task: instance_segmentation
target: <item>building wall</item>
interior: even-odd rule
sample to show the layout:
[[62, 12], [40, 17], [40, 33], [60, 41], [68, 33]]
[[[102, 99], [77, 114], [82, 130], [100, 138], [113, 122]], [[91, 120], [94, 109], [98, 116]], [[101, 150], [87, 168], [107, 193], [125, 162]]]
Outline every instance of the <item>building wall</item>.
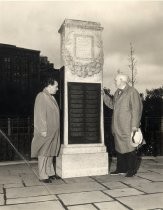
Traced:
[[8, 45], [0, 44], [0, 76], [1, 80], [0, 87], [0, 95], [1, 93], [0, 101], [2, 108], [0, 111], [0, 115], [26, 115], [30, 114], [33, 101], [35, 96], [38, 91], [40, 80], [40, 52], [35, 50], [31, 50], [17, 47], [12, 45]]

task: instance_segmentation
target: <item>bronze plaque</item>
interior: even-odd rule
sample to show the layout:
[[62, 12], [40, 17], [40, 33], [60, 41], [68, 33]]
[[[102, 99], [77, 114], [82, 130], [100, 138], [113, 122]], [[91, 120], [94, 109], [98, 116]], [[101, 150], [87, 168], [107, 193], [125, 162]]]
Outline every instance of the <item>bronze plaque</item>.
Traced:
[[101, 84], [93, 83], [68, 83], [68, 111], [69, 109], [68, 117], [69, 127], [68, 132], [69, 138], [68, 143], [71, 144], [85, 144], [100, 143], [100, 121], [101, 99]]

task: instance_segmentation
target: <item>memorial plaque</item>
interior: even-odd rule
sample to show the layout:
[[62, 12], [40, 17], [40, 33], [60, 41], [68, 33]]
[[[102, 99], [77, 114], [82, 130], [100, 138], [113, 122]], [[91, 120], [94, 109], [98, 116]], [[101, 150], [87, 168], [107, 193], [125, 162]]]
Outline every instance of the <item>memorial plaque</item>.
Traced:
[[93, 58], [93, 37], [91, 36], [86, 36], [76, 35], [75, 38], [75, 54], [76, 58], [81, 59], [89, 59]]
[[100, 143], [100, 125], [101, 95], [101, 84], [93, 83], [68, 83], [68, 108], [69, 112], [68, 114], [69, 130], [68, 128], [69, 136], [69, 144], [83, 144]]

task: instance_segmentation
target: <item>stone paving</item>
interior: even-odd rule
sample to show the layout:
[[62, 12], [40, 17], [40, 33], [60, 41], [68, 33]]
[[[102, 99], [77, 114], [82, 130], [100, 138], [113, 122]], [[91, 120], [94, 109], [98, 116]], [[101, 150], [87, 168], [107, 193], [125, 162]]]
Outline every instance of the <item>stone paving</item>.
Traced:
[[[137, 175], [131, 178], [127, 178], [121, 175], [115, 176], [108, 175], [100, 176], [84, 177], [54, 180], [53, 183], [47, 184], [40, 183], [37, 177], [37, 162], [30, 162], [31, 168], [25, 164], [20, 163], [10, 164], [0, 163], [0, 210], [32, 210], [30, 209], [39, 210], [157, 210], [163, 210], [163, 157], [143, 159]], [[115, 169], [116, 160], [114, 159], [111, 166], [111, 170]]]

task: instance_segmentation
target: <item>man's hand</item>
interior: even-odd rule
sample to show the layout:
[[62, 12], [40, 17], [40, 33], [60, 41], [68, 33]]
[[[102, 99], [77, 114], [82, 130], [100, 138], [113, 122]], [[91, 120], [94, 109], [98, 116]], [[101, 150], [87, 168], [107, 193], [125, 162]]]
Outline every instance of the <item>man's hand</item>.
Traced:
[[48, 132], [41, 132], [41, 136], [44, 137], [46, 137], [47, 133]]
[[110, 95], [110, 89], [108, 89], [104, 87], [103, 89], [104, 93], [104, 94], [109, 95]]

